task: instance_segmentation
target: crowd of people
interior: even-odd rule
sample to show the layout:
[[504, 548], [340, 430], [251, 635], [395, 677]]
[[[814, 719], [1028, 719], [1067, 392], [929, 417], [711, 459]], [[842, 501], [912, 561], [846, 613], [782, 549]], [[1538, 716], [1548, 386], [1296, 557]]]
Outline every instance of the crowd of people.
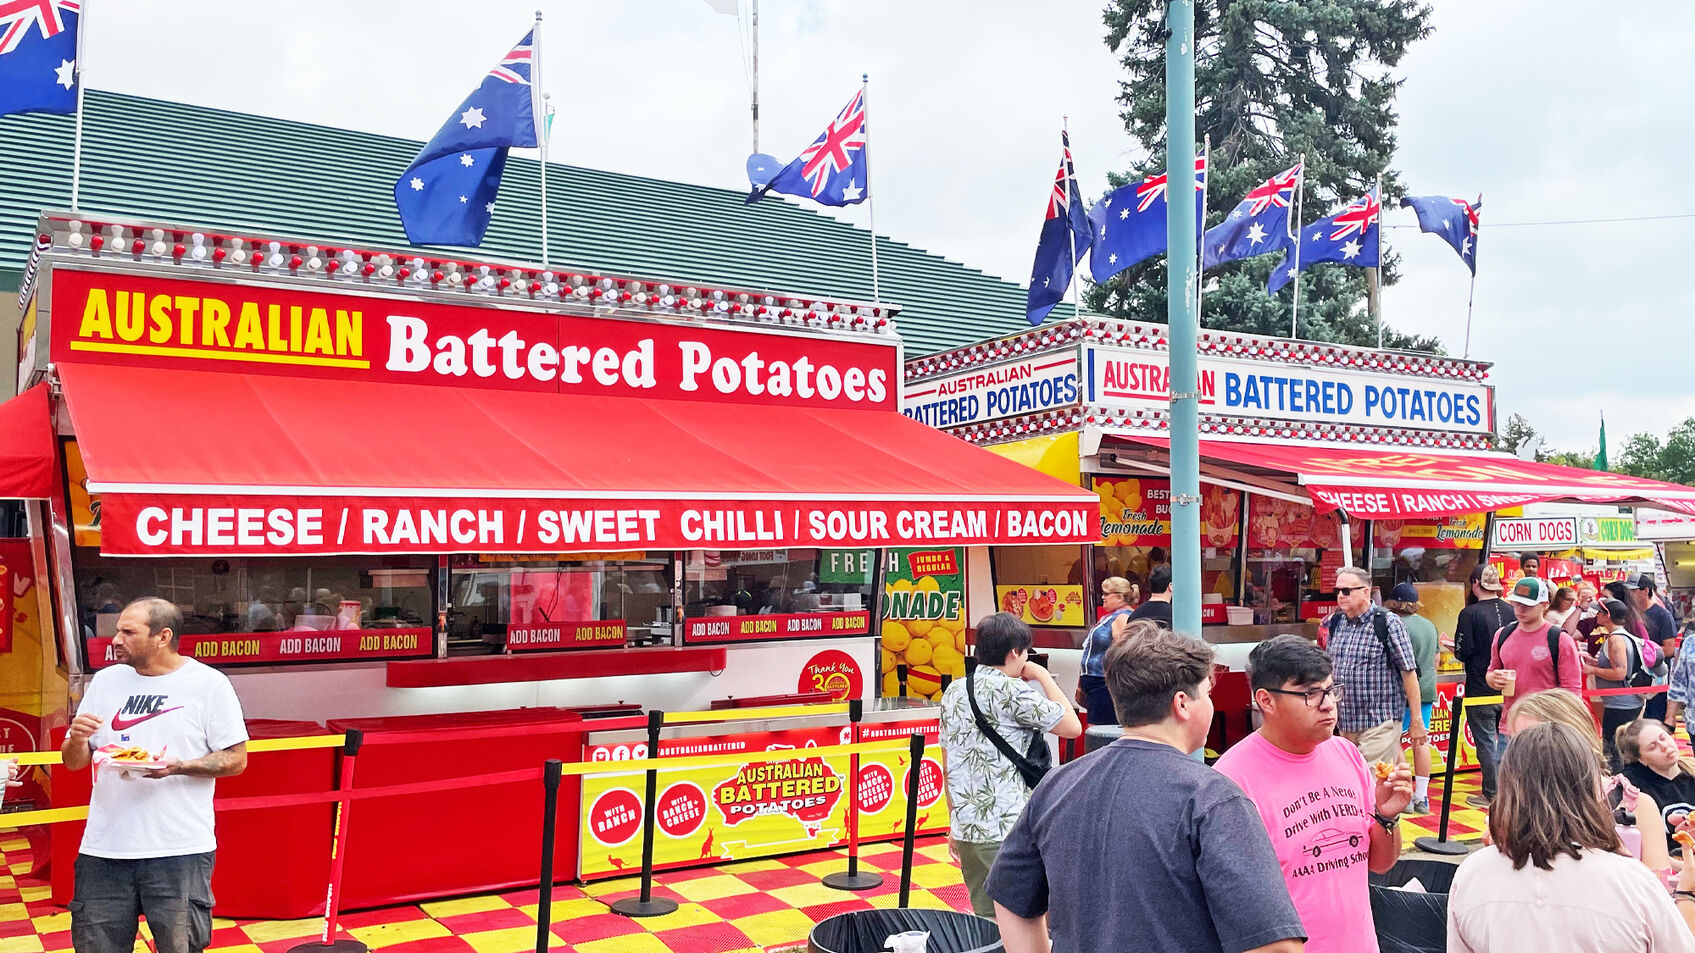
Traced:
[[[1081, 729], [1045, 670], [1029, 662], [1031, 633], [1016, 617], [1000, 614], [980, 621], [975, 666], [998, 674], [972, 711], [972, 679], [955, 682], [943, 696], [942, 731], [950, 809], [958, 812], [950, 835], [977, 912], [997, 920], [1006, 950], [1377, 951], [1368, 876], [1386, 873], [1401, 859], [1400, 815], [1429, 809], [1429, 733], [1437, 646], [1446, 646], [1466, 667], [1466, 694], [1503, 701], [1468, 708], [1483, 779], [1472, 805], [1489, 810], [1485, 843], [1460, 865], [1447, 898], [1447, 949], [1472, 953], [1530, 949], [1695, 951], [1695, 869], [1678, 838], [1695, 836], [1695, 763], [1684, 758], [1661, 710], [1642, 700], [1670, 696], [1670, 716], [1683, 714], [1695, 689], [1695, 665], [1667, 664], [1678, 648], [1674, 623], [1650, 576], [1635, 577], [1602, 594], [1590, 587], [1559, 588], [1531, 573], [1505, 588], [1495, 569], [1480, 565], [1451, 640], [1420, 615], [1417, 589], [1401, 584], [1376, 606], [1368, 572], [1348, 566], [1337, 571], [1337, 611], [1321, 625], [1319, 641], [1283, 634], [1256, 645], [1246, 667], [1260, 726], [1209, 766], [1197, 758], [1212, 726], [1213, 648], [1172, 632], [1168, 615], [1136, 619], [1134, 586], [1116, 576], [1101, 583], [1106, 613], [1089, 635], [1076, 701], [1091, 724], [1116, 723], [1123, 736], [1057, 769], [1020, 754]], [[990, 705], [1005, 705], [999, 746], [975, 740]], [[1582, 696], [1612, 687], [1630, 691], [1596, 696], [1598, 711]], [[991, 804], [994, 824], [977, 823], [980, 808]], [[1413, 740], [1412, 766], [1400, 742], [1404, 731]]]

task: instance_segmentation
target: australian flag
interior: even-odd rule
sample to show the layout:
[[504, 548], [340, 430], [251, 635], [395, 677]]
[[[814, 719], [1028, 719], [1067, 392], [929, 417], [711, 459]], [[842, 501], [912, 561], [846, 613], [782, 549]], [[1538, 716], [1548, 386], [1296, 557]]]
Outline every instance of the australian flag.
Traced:
[[[1167, 250], [1166, 212], [1167, 208], [1167, 175], [1162, 173], [1118, 188], [1090, 210], [1089, 219], [1093, 227], [1093, 247], [1090, 267], [1093, 281], [1103, 282], [1134, 264]], [[1202, 226], [1202, 210], [1200, 197], [1205, 184], [1206, 157], [1200, 156], [1195, 159], [1194, 209], [1198, 234]]]
[[1267, 180], [1248, 194], [1221, 223], [1205, 233], [1202, 246], [1202, 269], [1230, 261], [1253, 257], [1287, 248], [1293, 241], [1289, 227], [1290, 211], [1303, 172], [1299, 164]]
[[1063, 157], [1048, 202], [1046, 216], [1040, 235], [1027, 297], [1027, 318], [1032, 325], [1038, 325], [1062, 299], [1071, 280], [1075, 264], [1089, 251], [1093, 234], [1081, 197], [1069, 148], [1068, 133], [1062, 132]]
[[751, 204], [772, 191], [809, 198], [823, 205], [844, 206], [865, 201], [868, 176], [867, 123], [863, 87], [827, 127], [825, 131], [794, 160], [778, 169], [778, 161], [761, 153], [750, 156], [747, 167], [753, 190], [747, 200]]
[[79, 65], [76, 61], [77, 37], [80, 18], [80, 0], [11, 0], [0, 4], [0, 115], [34, 112], [73, 114], [76, 110], [78, 73]]
[[410, 243], [479, 246], [491, 220], [509, 147], [537, 147], [536, 104], [540, 92], [532, 84], [534, 54], [532, 30], [493, 68], [401, 175], [394, 188], [395, 201]]
[[1422, 232], [1438, 234], [1452, 246], [1475, 276], [1477, 243], [1481, 204], [1481, 195], [1475, 204], [1462, 199], [1437, 196], [1403, 197], [1402, 205], [1415, 210]]
[[1294, 278], [1297, 272], [1317, 263], [1334, 262], [1361, 267], [1379, 267], [1379, 223], [1381, 208], [1377, 193], [1374, 189], [1336, 214], [1317, 221], [1301, 230], [1298, 266], [1295, 260], [1296, 249], [1292, 248], [1287, 251], [1283, 260], [1272, 272], [1268, 281], [1268, 291], [1275, 293]]

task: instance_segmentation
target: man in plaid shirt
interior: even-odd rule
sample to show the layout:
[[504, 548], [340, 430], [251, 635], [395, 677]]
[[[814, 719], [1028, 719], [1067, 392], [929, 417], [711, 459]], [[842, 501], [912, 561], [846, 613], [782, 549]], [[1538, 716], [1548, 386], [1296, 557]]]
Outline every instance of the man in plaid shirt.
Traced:
[[[1333, 661], [1335, 681], [1344, 688], [1338, 714], [1338, 732], [1358, 746], [1367, 761], [1398, 764], [1403, 757], [1400, 742], [1403, 717], [1411, 710], [1410, 735], [1415, 745], [1424, 743], [1428, 736], [1422, 715], [1417, 665], [1409, 637], [1399, 617], [1371, 603], [1371, 579], [1364, 570], [1351, 566], [1337, 570], [1337, 611], [1328, 622], [1328, 650]], [[1379, 617], [1383, 620], [1389, 654], [1378, 634]]]

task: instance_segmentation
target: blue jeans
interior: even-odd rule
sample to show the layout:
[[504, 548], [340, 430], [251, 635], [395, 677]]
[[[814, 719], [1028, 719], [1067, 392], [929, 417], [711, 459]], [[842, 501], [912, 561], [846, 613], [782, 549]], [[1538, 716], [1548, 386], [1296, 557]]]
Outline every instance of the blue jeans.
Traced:
[[1481, 778], [1481, 792], [1484, 797], [1493, 798], [1497, 791], [1498, 765], [1507, 740], [1499, 730], [1501, 705], [1466, 707], [1464, 717], [1469, 725], [1479, 761]]
[[210, 882], [215, 852], [155, 858], [109, 859], [80, 853], [76, 860], [74, 899], [70, 902], [73, 948], [80, 953], [131, 953], [138, 934], [137, 917], [145, 916], [159, 953], [203, 953], [210, 941], [212, 897]]

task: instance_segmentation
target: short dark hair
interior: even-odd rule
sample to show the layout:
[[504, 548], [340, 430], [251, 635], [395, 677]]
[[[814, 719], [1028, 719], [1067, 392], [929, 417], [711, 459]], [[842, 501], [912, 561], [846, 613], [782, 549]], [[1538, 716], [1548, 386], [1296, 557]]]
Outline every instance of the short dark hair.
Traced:
[[158, 597], [145, 597], [134, 600], [124, 607], [124, 611], [134, 608], [142, 609], [148, 621], [149, 635], [155, 635], [164, 630], [169, 629], [171, 633], [170, 643], [173, 648], [177, 646], [183, 625], [183, 618], [180, 609], [173, 603]]
[[1033, 643], [1031, 629], [1018, 617], [1006, 612], [997, 612], [980, 620], [976, 627], [974, 657], [980, 665], [999, 666], [1006, 664], [1007, 658], [1015, 652], [1029, 649]]
[[1622, 625], [1629, 619], [1630, 613], [1626, 604], [1616, 599], [1609, 598], [1602, 602], [1612, 623]]
[[1334, 666], [1326, 652], [1307, 638], [1293, 634], [1285, 634], [1263, 641], [1251, 651], [1247, 664], [1252, 690], [1262, 689], [1275, 690], [1292, 681], [1297, 685], [1316, 685], [1332, 675]]
[[1148, 583], [1150, 594], [1161, 594], [1166, 592], [1171, 588], [1172, 580], [1172, 572], [1169, 564], [1161, 564], [1152, 569], [1148, 576]]
[[1179, 691], [1197, 696], [1197, 688], [1206, 681], [1211, 671], [1215, 651], [1207, 643], [1161, 628], [1141, 637], [1121, 639], [1108, 648], [1104, 661], [1105, 680], [1121, 727], [1136, 727], [1165, 721], [1173, 699]]
[[1541, 555], [1533, 553], [1521, 554], [1520, 562], [1521, 566], [1527, 563], [1535, 562], [1539, 567], [1542, 561]]

